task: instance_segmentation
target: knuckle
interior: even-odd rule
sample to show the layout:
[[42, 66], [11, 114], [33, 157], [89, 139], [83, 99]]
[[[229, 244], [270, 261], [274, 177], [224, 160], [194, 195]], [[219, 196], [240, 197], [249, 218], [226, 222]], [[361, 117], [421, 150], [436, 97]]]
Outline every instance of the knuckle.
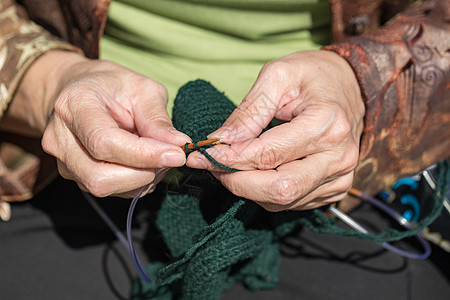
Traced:
[[234, 109], [233, 113], [235, 117], [232, 124], [228, 124], [234, 127], [237, 126], [252, 115], [252, 109], [249, 101], [244, 101], [246, 102], [243, 102]]
[[222, 179], [221, 181], [222, 183], [229, 191], [235, 195], [240, 196], [241, 196], [240, 189], [237, 181], [232, 179], [226, 178], [228, 179]]
[[143, 82], [144, 86], [147, 87], [149, 96], [150, 95], [154, 95], [155, 99], [162, 99], [166, 102], [167, 102], [168, 96], [168, 91], [166, 87], [162, 84], [158, 82], [151, 79], [146, 78], [142, 79], [146, 82]]
[[257, 168], [260, 169], [264, 170], [268, 169], [272, 169], [278, 166], [278, 163], [280, 154], [277, 155], [277, 150], [270, 146], [266, 146], [260, 153], [259, 158], [257, 161]]
[[47, 131], [45, 131], [42, 138], [41, 143], [42, 149], [47, 153], [51, 155], [56, 156], [55, 153], [56, 152], [55, 150], [56, 144], [54, 143], [50, 133]]
[[347, 149], [343, 154], [342, 163], [341, 167], [343, 172], [349, 172], [353, 171], [356, 167], [358, 163], [359, 159], [359, 151], [358, 147], [355, 146], [357, 145], [353, 145]]
[[62, 91], [60, 95], [55, 99], [53, 106], [53, 112], [58, 115], [62, 115], [61, 114], [64, 109], [63, 107], [65, 106], [65, 99], [67, 98], [66, 91]]
[[71, 97], [72, 93], [72, 91], [70, 87], [65, 87], [56, 98], [53, 104], [53, 110], [54, 114], [61, 116], [65, 115], [67, 112], [67, 106], [68, 102]]
[[291, 66], [288, 62], [281, 60], [277, 60], [266, 63], [263, 68], [263, 73], [276, 78], [280, 78], [282, 79], [288, 77], [291, 72]]
[[155, 85], [155, 91], [164, 98], [167, 99], [168, 97], [168, 91], [166, 87], [160, 83], [158, 82], [156, 82]]
[[335, 115], [333, 124], [331, 130], [331, 135], [335, 141], [340, 142], [348, 138], [351, 134], [351, 125], [348, 119], [345, 114], [341, 111], [337, 111]]
[[112, 61], [108, 60], [100, 60], [102, 61], [98, 61], [95, 67], [95, 69], [102, 71], [105, 70], [121, 70], [122, 68], [116, 63]]
[[346, 195], [347, 191], [352, 187], [353, 181], [353, 173], [351, 173], [347, 175], [340, 178], [337, 183], [335, 187], [335, 191], [340, 194]]
[[103, 176], [89, 176], [86, 181], [86, 182], [83, 183], [90, 193], [96, 197], [103, 198], [101, 197], [106, 197], [112, 194], [111, 187], [107, 179]]
[[301, 197], [302, 193], [296, 181], [291, 178], [282, 178], [282, 179], [274, 181], [269, 190], [269, 199], [274, 203], [283, 206], [290, 206], [294, 202]]
[[359, 148], [355, 145], [351, 147], [347, 153], [348, 167], [350, 171], [353, 171], [356, 167], [359, 161]]
[[90, 135], [87, 142], [87, 147], [89, 151], [89, 152], [95, 159], [100, 160], [107, 160], [111, 155], [108, 150], [107, 146], [109, 137], [101, 130], [97, 130]]
[[172, 124], [170, 120], [164, 116], [160, 114], [156, 114], [157, 113], [147, 116], [147, 120], [146, 118], [147, 124], [145, 125], [150, 131], [150, 129], [155, 127], [156, 126], [169, 126]]
[[104, 62], [104, 65], [101, 66], [107, 70], [107, 71], [120, 72], [124, 72], [124, 67], [117, 63], [112, 61], [106, 60], [101, 62]]

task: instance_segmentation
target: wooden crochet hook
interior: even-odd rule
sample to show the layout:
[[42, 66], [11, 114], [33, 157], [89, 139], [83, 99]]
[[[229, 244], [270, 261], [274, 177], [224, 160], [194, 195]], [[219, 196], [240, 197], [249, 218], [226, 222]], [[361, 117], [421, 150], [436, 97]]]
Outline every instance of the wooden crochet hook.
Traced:
[[[216, 139], [209, 139], [197, 142], [197, 146], [200, 147], [201, 147], [212, 144], [219, 144], [217, 143], [221, 140], [218, 138], [214, 138]], [[189, 143], [191, 144], [187, 145], [187, 148], [193, 150], [191, 149], [195, 149], [194, 143]], [[184, 146], [182, 146], [180, 147], [184, 149]]]

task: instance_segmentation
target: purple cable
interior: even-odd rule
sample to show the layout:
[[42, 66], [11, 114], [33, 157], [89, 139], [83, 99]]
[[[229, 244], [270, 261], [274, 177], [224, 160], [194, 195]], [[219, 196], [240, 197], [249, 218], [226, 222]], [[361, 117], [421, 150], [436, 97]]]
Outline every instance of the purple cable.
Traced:
[[[149, 187], [151, 183], [149, 183], [138, 191], [131, 202], [128, 212], [126, 225], [127, 243], [119, 230], [88, 193], [82, 192], [90, 204], [91, 204], [101, 217], [113, 231], [121, 242], [127, 247], [134, 263], [141, 277], [147, 282], [151, 281], [150, 276], [143, 266], [135, 250], [131, 232], [133, 215], [135, 207], [143, 192]], [[386, 213], [401, 224], [403, 226], [408, 229], [414, 228], [415, 227], [396, 211], [375, 198], [358, 190], [355, 190], [358, 197], [370, 203]], [[426, 259], [431, 253], [431, 248], [429, 243], [422, 237], [416, 233], [415, 237], [423, 247], [425, 249], [424, 253], [417, 254], [402, 250], [386, 242], [379, 244], [386, 249], [402, 256], [414, 259]], [[368, 233], [368, 231], [346, 214], [334, 207], [330, 207], [330, 211], [347, 224], [356, 230], [363, 233]], [[158, 180], [163, 175], [172, 168], [168, 167], [159, 170], [155, 175], [154, 181]]]
[[[83, 196], [85, 197], [88, 202], [94, 209], [113, 232], [121, 243], [127, 248], [138, 271], [140, 275], [146, 282], [150, 282], [150, 277], [147, 271], [143, 268], [138, 256], [136, 253], [133, 242], [131, 231], [132, 223], [132, 219], [135, 207], [143, 192], [149, 187], [151, 182], [140, 189], [139, 190], [134, 197], [131, 203], [128, 211], [126, 227], [127, 239], [110, 218], [96, 202], [92, 196], [89, 193], [82, 191]], [[153, 182], [157, 180], [169, 170], [172, 168], [167, 166], [166, 168], [160, 169], [155, 175]]]
[[[399, 213], [392, 208], [382, 202], [374, 197], [360, 191], [359, 192], [361, 198], [374, 206], [378, 208], [390, 216], [407, 229], [411, 229], [415, 227]], [[419, 234], [415, 234], [414, 236], [424, 248], [425, 252], [421, 254], [416, 254], [402, 250], [387, 243], [382, 243], [383, 247], [396, 253], [403, 256], [415, 259], [424, 259], [428, 258], [431, 253], [431, 247], [428, 241], [427, 241]]]
[[[141, 277], [147, 282], [151, 281], [150, 277], [148, 273], [142, 265], [134, 247], [133, 240], [131, 232], [132, 224], [132, 220], [135, 207], [143, 192], [148, 188], [151, 183], [149, 183], [138, 191], [134, 197], [130, 205], [128, 212], [126, 226], [127, 238], [129, 251], [133, 261]], [[160, 176], [164, 175], [167, 171], [171, 169], [171, 167], [165, 167], [167, 168], [160, 169], [155, 175], [153, 182], [159, 179]]]

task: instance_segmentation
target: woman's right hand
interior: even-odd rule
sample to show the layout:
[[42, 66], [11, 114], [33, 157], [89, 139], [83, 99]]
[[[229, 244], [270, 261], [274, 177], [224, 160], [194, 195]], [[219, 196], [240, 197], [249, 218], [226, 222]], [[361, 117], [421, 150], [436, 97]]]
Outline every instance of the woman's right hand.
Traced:
[[[167, 91], [161, 84], [112, 62], [87, 59], [75, 53], [60, 51], [53, 51], [46, 54], [35, 62], [27, 73], [21, 86], [22, 91], [14, 101], [27, 107], [27, 101], [36, 101], [41, 103], [40, 107], [29, 105], [34, 111], [41, 111], [34, 118], [22, 113], [23, 122], [32, 123], [33, 130], [43, 131], [42, 147], [47, 152], [57, 158], [59, 172], [65, 178], [76, 181], [81, 189], [100, 197], [109, 196], [132, 197], [137, 189], [154, 180], [156, 170], [165, 167], [177, 167], [185, 164], [186, 158], [181, 146], [190, 141], [189, 137], [174, 128], [166, 110], [167, 100]], [[36, 84], [44, 73], [45, 89], [40, 93], [33, 93], [27, 89], [37, 85], [24, 86], [27, 82], [35, 80]]]

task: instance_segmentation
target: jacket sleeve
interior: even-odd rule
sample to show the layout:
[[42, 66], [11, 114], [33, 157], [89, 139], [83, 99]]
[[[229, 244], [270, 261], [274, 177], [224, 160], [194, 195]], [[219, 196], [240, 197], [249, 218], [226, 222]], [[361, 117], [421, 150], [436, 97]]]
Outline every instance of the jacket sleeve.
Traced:
[[361, 141], [360, 162], [356, 172], [354, 186], [370, 193], [374, 193], [393, 184], [399, 177], [414, 174], [438, 161], [449, 157], [450, 151], [450, 0], [437, 0], [435, 1], [424, 1], [419, 5], [414, 5], [391, 20], [374, 32], [356, 37], [344, 42], [328, 46], [323, 49], [334, 51], [347, 60], [352, 67], [358, 80], [366, 107], [365, 124]]
[[57, 38], [46, 31], [41, 27], [29, 20], [25, 11], [12, 0], [0, 0], [0, 119], [12, 99], [21, 79], [31, 64], [40, 56], [46, 52], [53, 49], [62, 49], [74, 51], [79, 51], [77, 48]]
[[[24, 9], [12, 0], [0, 0], [0, 121], [4, 114], [22, 78], [27, 70], [37, 58], [46, 52], [55, 49], [61, 49], [82, 52], [79, 49], [67, 43], [52, 35], [41, 27], [30, 21]], [[12, 136], [0, 131], [0, 219], [9, 220], [9, 205], [2, 201], [19, 201], [32, 197], [33, 193], [55, 176], [48, 175], [55, 173], [54, 162], [51, 163], [40, 147], [40, 139], [26, 139], [26, 149], [34, 149], [26, 152], [14, 145], [19, 136]], [[38, 173], [43, 174], [40, 179], [36, 179]], [[13, 141], [13, 144], [7, 143]]]

